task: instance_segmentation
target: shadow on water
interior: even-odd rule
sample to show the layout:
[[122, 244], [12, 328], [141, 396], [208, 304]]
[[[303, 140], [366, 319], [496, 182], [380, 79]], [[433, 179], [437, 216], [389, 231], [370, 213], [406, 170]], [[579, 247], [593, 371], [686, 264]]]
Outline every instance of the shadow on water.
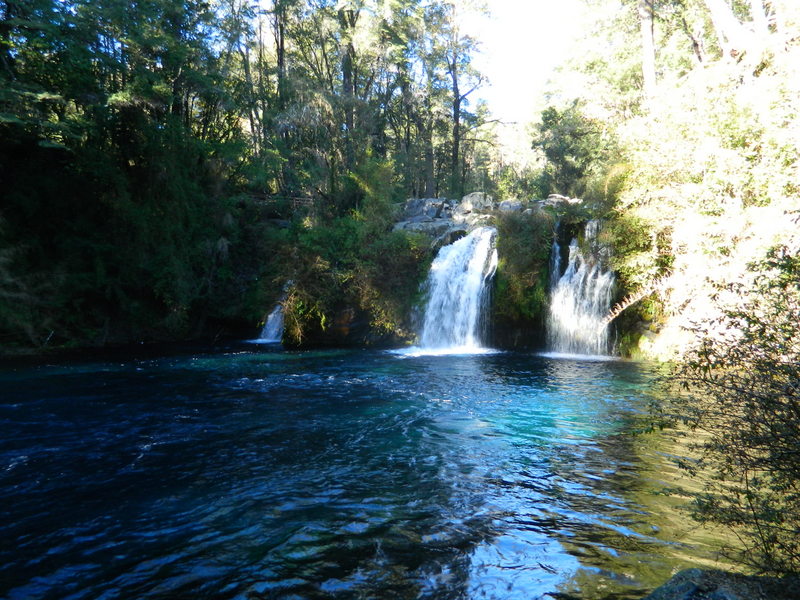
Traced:
[[399, 358], [386, 353], [335, 351], [297, 353], [234, 349], [226, 353], [19, 368], [0, 373], [0, 491], [5, 498], [0, 517], [0, 596], [51, 598], [536, 598], [558, 593], [588, 598], [633, 598], [663, 580], [681, 561], [673, 551], [680, 543], [657, 530], [644, 499], [657, 486], [634, 438], [624, 435], [643, 407], [642, 395], [652, 376], [640, 366], [620, 362], [588, 363], [512, 354]]

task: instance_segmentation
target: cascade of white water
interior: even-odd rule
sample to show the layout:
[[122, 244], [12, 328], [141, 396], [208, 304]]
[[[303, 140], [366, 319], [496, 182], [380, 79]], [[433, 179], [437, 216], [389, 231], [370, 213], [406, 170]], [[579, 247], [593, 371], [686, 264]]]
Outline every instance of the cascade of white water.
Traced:
[[554, 242], [552, 263], [550, 300], [547, 320], [547, 338], [549, 350], [560, 353], [602, 355], [609, 354], [609, 336], [608, 327], [602, 323], [610, 308], [615, 280], [614, 273], [603, 264], [607, 262], [609, 249], [598, 241], [599, 222], [590, 220], [585, 227], [583, 252], [575, 238], [569, 244], [569, 259], [564, 273], [560, 274], [560, 246]]
[[280, 343], [282, 339], [284, 324], [283, 306], [279, 303], [273, 309], [269, 315], [261, 332], [258, 342], [265, 343]]
[[427, 350], [450, 349], [461, 351], [480, 350], [481, 346], [488, 296], [489, 284], [497, 268], [497, 252], [494, 246], [496, 230], [489, 227], [481, 227], [450, 245], [441, 248], [431, 267], [426, 284], [428, 300], [424, 310], [424, 319], [420, 335], [420, 347]]

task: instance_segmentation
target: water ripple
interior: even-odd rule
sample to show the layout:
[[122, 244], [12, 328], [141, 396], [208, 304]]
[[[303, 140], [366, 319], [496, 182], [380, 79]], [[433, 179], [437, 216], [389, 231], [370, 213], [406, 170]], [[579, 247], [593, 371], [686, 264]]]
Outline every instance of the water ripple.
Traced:
[[658, 480], [641, 474], [650, 467], [635, 440], [624, 434], [641, 410], [649, 375], [636, 365], [620, 362], [588, 362], [509, 354], [474, 356], [394, 356], [383, 353], [333, 351], [296, 353], [254, 350], [224, 354], [34, 368], [0, 375], [6, 394], [0, 405], [0, 540], [0, 596], [14, 598], [538, 598], [552, 591], [599, 598], [611, 590], [619, 598], [634, 598], [675, 567], [678, 540], [669, 538], [643, 500]]

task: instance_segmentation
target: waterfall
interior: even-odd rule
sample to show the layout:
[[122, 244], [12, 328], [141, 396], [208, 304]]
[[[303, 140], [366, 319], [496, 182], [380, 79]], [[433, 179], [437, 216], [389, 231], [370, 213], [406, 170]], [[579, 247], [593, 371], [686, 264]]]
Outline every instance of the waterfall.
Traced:
[[424, 317], [419, 339], [419, 350], [445, 353], [460, 352], [465, 353], [482, 351], [482, 342], [485, 335], [486, 321], [485, 314], [488, 307], [489, 285], [497, 267], [497, 252], [494, 246], [496, 229], [488, 227], [481, 227], [450, 245], [442, 247], [433, 262], [426, 283], [427, 303], [424, 309]]
[[556, 239], [553, 247], [551, 265], [551, 291], [547, 323], [547, 338], [549, 351], [561, 353], [592, 355], [605, 355], [609, 353], [609, 327], [602, 322], [610, 310], [615, 279], [613, 272], [607, 268], [609, 249], [598, 240], [599, 221], [590, 221], [585, 225], [583, 251], [579, 245], [577, 239], [571, 239], [567, 263], [562, 274], [561, 247]]
[[274, 307], [267, 317], [258, 339], [250, 340], [251, 343], [264, 344], [278, 344], [282, 342], [284, 327], [284, 319], [283, 302], [287, 300], [289, 292], [294, 283], [293, 280], [287, 280], [283, 286], [282, 293]]
[[283, 306], [278, 302], [266, 319], [265, 324], [257, 341], [261, 343], [280, 343], [282, 339], [284, 324]]

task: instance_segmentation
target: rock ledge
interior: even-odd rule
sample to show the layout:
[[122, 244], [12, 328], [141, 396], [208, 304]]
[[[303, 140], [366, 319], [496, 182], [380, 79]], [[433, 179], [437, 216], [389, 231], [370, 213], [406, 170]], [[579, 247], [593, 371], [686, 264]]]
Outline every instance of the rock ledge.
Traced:
[[791, 577], [781, 578], [750, 576], [712, 570], [703, 570], [695, 568], [682, 571], [674, 576], [665, 584], [655, 590], [642, 600], [800, 600], [800, 577]]

